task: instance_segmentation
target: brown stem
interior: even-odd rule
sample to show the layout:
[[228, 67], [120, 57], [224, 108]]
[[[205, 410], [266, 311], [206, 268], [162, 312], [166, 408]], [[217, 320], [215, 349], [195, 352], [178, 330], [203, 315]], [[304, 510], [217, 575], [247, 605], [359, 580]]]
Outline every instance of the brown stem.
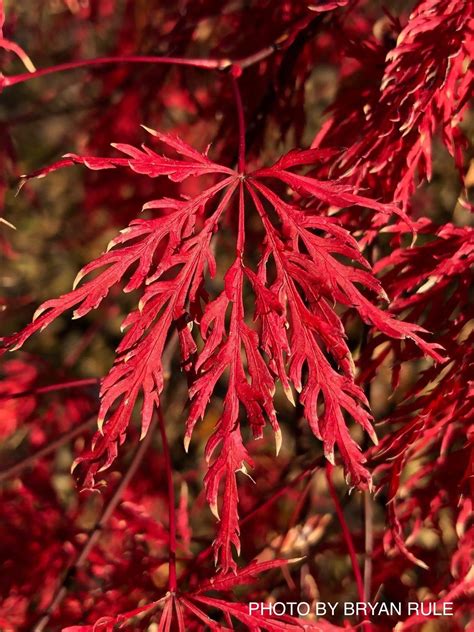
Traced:
[[57, 589], [49, 606], [44, 614], [33, 629], [33, 632], [43, 632], [48, 624], [54, 612], [64, 599], [68, 591], [70, 581], [85, 563], [91, 551], [97, 543], [102, 533], [103, 529], [114, 512], [121, 500], [124, 492], [137, 470], [151, 442], [158, 420], [154, 418], [151, 423], [147, 434], [139, 446], [123, 477], [112, 496], [105, 507], [100, 518], [90, 533], [85, 543], [73, 564], [67, 570]]

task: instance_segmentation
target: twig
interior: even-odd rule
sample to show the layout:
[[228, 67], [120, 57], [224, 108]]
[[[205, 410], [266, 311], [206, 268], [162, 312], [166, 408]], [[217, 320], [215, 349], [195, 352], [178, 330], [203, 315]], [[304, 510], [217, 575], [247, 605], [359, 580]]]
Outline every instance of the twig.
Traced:
[[165, 425], [161, 408], [158, 409], [158, 422], [162, 440], [162, 447], [166, 473], [168, 497], [169, 519], [169, 591], [174, 594], [177, 589], [176, 560], [176, 518], [175, 499], [172, 464], [169, 446], [167, 439]]
[[[332, 478], [332, 472], [333, 466], [328, 462], [326, 465], [326, 475], [329, 491], [333, 501], [349, 554], [357, 587], [358, 594], [360, 602], [364, 602], [364, 586], [355, 548], [351, 533], [346, 521]], [[370, 630], [371, 629], [370, 622], [366, 620], [364, 627], [365, 629]]]
[[37, 70], [30, 73], [23, 73], [3, 78], [3, 83], [4, 87], [9, 87], [36, 78], [65, 71], [103, 65], [114, 64], [132, 63], [149, 64], [161, 64], [187, 66], [198, 68], [215, 70], [224, 67], [228, 67], [230, 64], [229, 60], [181, 58], [154, 56], [128, 55], [130, 56], [121, 56], [101, 57], [85, 60], [81, 60], [63, 63]]
[[0, 400], [9, 399], [15, 399], [62, 390], [73, 388], [80, 388], [86, 386], [99, 384], [100, 378], [87, 378], [85, 379], [77, 380], [44, 386], [14, 393], [0, 393]]
[[[364, 544], [365, 548], [364, 567], [364, 601], [370, 602], [372, 584], [373, 556], [373, 542], [374, 538], [373, 529], [373, 503], [372, 492], [369, 490], [364, 490], [364, 513], [363, 517], [364, 523]], [[365, 323], [362, 329], [360, 348], [361, 350], [365, 348], [368, 342], [370, 327]], [[370, 382], [363, 385], [364, 392], [370, 407], [372, 410], [372, 390]], [[371, 267], [374, 262], [374, 249], [372, 244], [368, 244], [366, 251], [366, 259]], [[367, 437], [364, 438], [365, 448], [367, 445]]]
[[131, 63], [173, 65], [209, 70], [226, 70], [233, 67], [243, 70], [264, 60], [285, 47], [292, 45], [306, 27], [313, 22], [314, 18], [305, 17], [294, 25], [293, 29], [286, 32], [269, 45], [248, 56], [239, 59], [217, 58], [204, 59], [161, 56], [132, 55], [122, 56], [107, 56], [90, 59], [67, 62], [49, 67], [15, 75], [1, 77], [1, 84], [3, 88], [19, 84], [35, 78], [65, 71], [103, 65]]
[[364, 493], [364, 510], [365, 532], [365, 548], [364, 571], [364, 597], [366, 602], [370, 602], [372, 581], [373, 559], [372, 560], [373, 553], [373, 499], [370, 491], [366, 490]]
[[246, 135], [245, 126], [245, 121], [242, 100], [238, 83], [238, 81], [234, 73], [231, 73], [232, 85], [233, 92], [236, 105], [238, 121], [239, 137], [238, 162], [238, 170], [240, 174], [244, 174], [245, 170], [245, 155], [246, 151], [245, 146], [245, 139]]
[[55, 451], [63, 445], [67, 443], [72, 439], [81, 434], [86, 430], [94, 425], [96, 421], [96, 417], [94, 416], [68, 431], [41, 449], [8, 468], [0, 472], [0, 483], [18, 474], [33, 464], [39, 459]]
[[[312, 476], [302, 490], [291, 516], [286, 526], [287, 532], [282, 538], [275, 550], [274, 553], [275, 558], [279, 558], [284, 547], [289, 539], [290, 539], [289, 534], [296, 524], [302, 511], [312, 484]], [[294, 590], [296, 587], [288, 567], [284, 566], [281, 570], [284, 577], [290, 590]]]
[[89, 534], [85, 543], [73, 564], [69, 567], [59, 585], [49, 606], [44, 614], [33, 629], [33, 632], [43, 632], [48, 624], [54, 612], [64, 599], [69, 589], [69, 583], [76, 573], [85, 563], [92, 549], [93, 549], [100, 537], [103, 529], [114, 512], [121, 500], [124, 492], [137, 470], [151, 442], [157, 423], [157, 419], [155, 416], [151, 423], [147, 434], [140, 444], [122, 479], [116, 489], [113, 495], [106, 505], [100, 518], [93, 529]]
[[[74, 562], [65, 573], [48, 608], [33, 630], [33, 632], [43, 632], [48, 624], [54, 611], [64, 599], [68, 591], [70, 581], [87, 560], [88, 556], [100, 537], [103, 529], [117, 507], [126, 488], [136, 472], [152, 440], [154, 432], [158, 423], [159, 416], [154, 415], [147, 433], [141, 442], [120, 483], [105, 508], [99, 520], [89, 535], [81, 551]], [[167, 343], [163, 356], [163, 363], [165, 379], [169, 379], [169, 372], [173, 354], [176, 348], [178, 337], [175, 331]]]

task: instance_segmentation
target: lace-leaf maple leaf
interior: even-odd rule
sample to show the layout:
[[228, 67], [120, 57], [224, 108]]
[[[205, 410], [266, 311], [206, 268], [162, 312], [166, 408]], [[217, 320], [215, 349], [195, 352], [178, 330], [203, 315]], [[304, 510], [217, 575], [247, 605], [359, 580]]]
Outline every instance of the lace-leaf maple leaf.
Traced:
[[442, 141], [453, 158], [460, 173], [464, 172], [464, 152], [467, 142], [459, 125], [465, 114], [474, 86], [473, 53], [474, 2], [470, 0], [424, 0], [417, 3], [403, 28], [397, 20], [391, 19], [392, 36], [396, 41], [395, 47], [388, 49], [380, 41], [361, 38], [356, 44], [349, 38], [349, 55], [357, 60], [356, 69], [342, 85], [339, 95], [330, 109], [330, 115], [312, 143], [316, 147], [348, 147], [332, 164], [331, 172], [336, 175], [350, 175], [355, 184], [372, 187], [382, 194], [402, 202], [407, 208], [418, 180], [430, 180], [432, 175], [432, 150], [433, 138], [439, 129]]
[[[240, 630], [242, 625], [248, 630], [257, 631], [278, 632], [282, 631], [293, 632], [304, 630], [337, 630], [341, 629], [324, 621], [318, 622], [317, 627], [293, 616], [283, 615], [275, 616], [266, 612], [249, 612], [248, 606], [231, 600], [229, 593], [234, 588], [254, 583], [262, 573], [280, 568], [298, 560], [275, 559], [264, 562], [254, 561], [237, 571], [215, 577], [207, 582], [203, 582], [196, 591], [176, 594], [167, 593], [162, 599], [147, 604], [136, 609], [119, 615], [100, 618], [94, 625], [74, 626], [64, 629], [70, 632], [89, 632], [101, 630], [127, 629], [136, 616], [145, 618], [152, 615], [159, 618], [159, 630], [177, 629], [181, 632], [194, 628], [196, 624], [205, 625], [207, 629], [223, 632], [235, 629], [233, 621], [237, 621]], [[216, 621], [216, 612], [220, 613], [218, 619], [224, 618], [225, 624]], [[225, 592], [225, 597], [216, 596], [216, 592]], [[212, 596], [207, 595], [208, 592], [213, 592]], [[213, 614], [207, 614], [208, 609]]]
[[[203, 418], [218, 382], [226, 383], [223, 410], [204, 451], [210, 468], [205, 477], [206, 498], [219, 523], [214, 546], [216, 563], [224, 573], [237, 569], [231, 549], [239, 551], [238, 472], [246, 473], [251, 462], [240, 431], [241, 404], [254, 437], [261, 437], [267, 421], [273, 429], [278, 453], [282, 438], [272, 400], [278, 378], [290, 400], [294, 402], [293, 387], [297, 392], [312, 431], [323, 443], [325, 455], [333, 463], [337, 444], [351, 485], [370, 486], [370, 476], [358, 445], [350, 436], [345, 417], [350, 416], [376, 440], [365, 394], [355, 382], [353, 364], [341, 319], [334, 309], [335, 304], [358, 313], [361, 319], [389, 337], [412, 340], [426, 353], [440, 361], [439, 346], [420, 338], [423, 328], [397, 320], [379, 308], [370, 297], [386, 299], [382, 288], [349, 232], [323, 212], [325, 207], [360, 206], [388, 219], [394, 212], [407, 222], [404, 212], [357, 194], [344, 181], [316, 179], [290, 170], [315, 164], [322, 155], [319, 150], [291, 151], [270, 167], [243, 174], [217, 164], [176, 137], [149, 130], [171, 155], [162, 155], [145, 146], [140, 149], [118, 143], [113, 146], [126, 157], [83, 157], [72, 154], [33, 175], [41, 176], [58, 168], [78, 163], [97, 170], [124, 167], [148, 177], [166, 176], [177, 183], [201, 176], [218, 180], [191, 198], [163, 198], [146, 203], [145, 208], [155, 214], [152, 219], [136, 219], [111, 242], [107, 251], [80, 271], [72, 291], [39, 307], [30, 326], [2, 341], [5, 348], [17, 349], [35, 332], [42, 329], [70, 308], [78, 319], [99, 306], [114, 285], [121, 283], [125, 292], [139, 291], [138, 307], [125, 318], [122, 328], [125, 332], [109, 374], [102, 380], [98, 429], [90, 449], [75, 461], [86, 465], [84, 486], [93, 487], [97, 473], [111, 466], [124, 439], [136, 404], [141, 399], [142, 438], [147, 432], [163, 388], [162, 354], [173, 331], [178, 331], [183, 368], [190, 373], [189, 410], [185, 425], [184, 442], [187, 449], [196, 423]], [[221, 223], [236, 217], [235, 251], [232, 263], [225, 273], [223, 291], [210, 296], [206, 284], [210, 287], [217, 268], [211, 242]], [[248, 218], [252, 214], [261, 221], [261, 256], [254, 270], [245, 237]], [[246, 280], [255, 297], [254, 327], [244, 301]], [[283, 195], [279, 193], [282, 183], [290, 188]]]
[[[439, 229], [426, 219], [420, 227], [426, 240], [422, 245], [410, 248], [396, 247], [397, 241], [394, 237], [390, 254], [377, 262], [376, 266], [383, 274], [383, 279], [393, 299], [389, 310], [394, 314], [402, 313], [430, 328], [436, 328], [438, 337], [450, 355], [441, 373], [432, 366], [422, 372], [405, 396], [405, 400], [384, 423], [393, 425], [393, 430], [385, 436], [378, 447], [369, 450], [368, 457], [378, 479], [378, 487], [387, 487], [389, 528], [384, 539], [388, 547], [393, 544], [412, 562], [425, 569], [426, 565], [411, 552], [404, 540], [404, 529], [413, 537], [412, 515], [416, 514], [433, 522], [439, 519], [438, 511], [462, 489], [468, 498], [472, 491], [472, 451], [468, 438], [472, 429], [472, 410], [474, 394], [470, 378], [473, 373], [472, 333], [469, 329], [472, 313], [472, 265], [474, 261], [474, 230], [470, 227], [457, 227], [448, 223]], [[381, 334], [377, 333], [365, 348], [369, 358], [381, 344]], [[411, 473], [407, 465], [416, 461], [418, 465]], [[408, 522], [411, 526], [410, 530], [405, 529]], [[403, 481], [403, 493], [399, 493]]]

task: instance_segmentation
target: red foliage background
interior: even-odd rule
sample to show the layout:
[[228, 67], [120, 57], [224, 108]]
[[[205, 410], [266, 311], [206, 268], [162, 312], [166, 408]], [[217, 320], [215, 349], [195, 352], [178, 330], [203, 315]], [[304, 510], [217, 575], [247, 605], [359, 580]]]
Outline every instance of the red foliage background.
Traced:
[[[471, 275], [474, 241], [469, 191], [474, 181], [471, 152], [474, 27], [473, 0], [428, 0], [380, 3], [367, 0], [313, 1], [231, 1], [51, 0], [40, 3], [0, 3], [2, 64], [1, 155], [2, 353], [0, 393], [0, 592], [0, 628], [5, 631], [82, 630], [417, 630], [468, 629], [473, 588], [473, 320]], [[403, 603], [403, 615], [315, 616], [316, 602]], [[249, 612], [248, 602], [309, 602], [307, 617]], [[447, 619], [407, 614], [407, 602], [454, 603], [454, 616]]]

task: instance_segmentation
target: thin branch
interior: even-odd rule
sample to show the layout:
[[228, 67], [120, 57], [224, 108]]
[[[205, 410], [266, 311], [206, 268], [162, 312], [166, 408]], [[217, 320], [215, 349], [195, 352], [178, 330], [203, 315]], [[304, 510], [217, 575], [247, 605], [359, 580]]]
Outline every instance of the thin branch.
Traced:
[[[363, 514], [364, 526], [364, 544], [365, 548], [364, 567], [364, 600], [370, 603], [372, 585], [373, 557], [373, 543], [374, 539], [373, 528], [373, 503], [372, 492], [369, 490], [364, 490], [364, 510]], [[369, 339], [370, 327], [365, 323], [362, 329], [360, 348], [360, 354], [367, 345]], [[372, 388], [370, 382], [363, 385], [364, 392], [371, 409], [372, 409]], [[374, 249], [372, 244], [369, 244], [366, 249], [366, 258], [371, 267], [374, 263]], [[364, 437], [365, 450], [367, 446], [368, 437]]]
[[[333, 501], [338, 519], [340, 524], [349, 554], [357, 587], [358, 595], [361, 602], [365, 602], [364, 595], [364, 586], [355, 548], [351, 533], [346, 521], [332, 478], [332, 472], [333, 466], [328, 462], [326, 465], [326, 475], [329, 491]], [[366, 629], [370, 631], [370, 622], [367, 621]]]
[[99, 384], [100, 378], [88, 378], [84, 379], [59, 383], [31, 389], [14, 393], [0, 393], [0, 400], [11, 399], [16, 399], [41, 394], [63, 390], [71, 388], [80, 388], [86, 386]]
[[176, 537], [176, 511], [172, 464], [169, 446], [166, 434], [166, 430], [162, 412], [160, 405], [157, 415], [158, 417], [158, 422], [162, 440], [162, 447], [166, 473], [168, 497], [169, 517], [169, 591], [174, 594], [177, 589], [176, 558], [176, 548], [177, 544]]
[[227, 70], [232, 67], [242, 70], [252, 66], [264, 60], [280, 50], [290, 46], [305, 28], [315, 19], [306, 17], [297, 22], [294, 26], [269, 45], [248, 56], [234, 60], [226, 58], [212, 58], [208, 59], [156, 56], [129, 55], [125, 56], [107, 56], [86, 60], [67, 62], [38, 70], [31, 66], [32, 72], [23, 73], [16, 75], [1, 77], [1, 88], [8, 87], [47, 75], [65, 71], [103, 65], [130, 63], [173, 65], [209, 70]]
[[[137, 470], [152, 440], [158, 421], [158, 417], [154, 415], [147, 433], [141, 442], [120, 483], [104, 509], [100, 518], [91, 532], [75, 561], [66, 571], [48, 608], [33, 630], [33, 632], [43, 632], [48, 624], [54, 611], [61, 603], [67, 594], [70, 582], [76, 573], [85, 563], [91, 551], [100, 537], [105, 526], [120, 502], [124, 492]], [[177, 345], [178, 337], [175, 331], [168, 342], [163, 355], [164, 378], [168, 381], [172, 357]]]
[[92, 59], [67, 62], [41, 69], [28, 73], [23, 73], [3, 78], [3, 87], [9, 87], [36, 78], [65, 71], [103, 65], [114, 64], [132, 63], [149, 64], [161, 64], [187, 66], [211, 70], [215, 70], [227, 67], [232, 64], [228, 60], [208, 59], [178, 58], [170, 57], [130, 55], [129, 56], [101, 57]]
[[286, 524], [287, 533], [282, 538], [275, 550], [275, 557], [279, 557], [283, 548], [288, 540], [288, 535], [291, 530], [296, 524], [303, 509], [303, 506], [306, 500], [312, 484], [312, 477], [316, 470], [316, 468], [312, 468], [311, 470], [306, 470], [300, 474], [300, 478], [303, 473], [305, 476], [301, 478], [311, 477], [309, 481], [308, 480], [300, 493], [293, 511], [289, 519]]
[[54, 452], [59, 448], [94, 425], [96, 421], [96, 417], [94, 416], [68, 431], [41, 449], [8, 468], [6, 470], [0, 471], [0, 483], [12, 477], [17, 475], [27, 468], [34, 464], [37, 460], [46, 456]]
[[253, 518], [258, 513], [268, 508], [288, 492], [287, 491], [303, 480], [313, 475], [322, 465], [324, 460], [322, 457], [318, 457], [308, 468], [304, 470], [288, 483], [276, 490], [272, 492], [268, 499], [245, 514], [240, 521], [241, 526]]
[[264, 60], [274, 54], [279, 48], [278, 44], [272, 44], [246, 57], [236, 61], [231, 64], [241, 68], [242, 70], [250, 67]]
[[73, 564], [69, 567], [59, 585], [49, 606], [44, 614], [33, 629], [33, 632], [43, 632], [47, 627], [54, 612], [61, 603], [67, 594], [70, 581], [81, 567], [85, 564], [90, 553], [97, 543], [105, 526], [117, 507], [121, 500], [124, 492], [137, 470], [152, 440], [157, 423], [157, 419], [155, 416], [151, 423], [147, 434], [140, 444], [122, 479], [104, 509], [100, 518], [90, 533], [85, 543]]
[[[296, 505], [286, 526], [287, 532], [284, 534], [274, 552], [275, 558], [279, 558], [284, 547], [291, 538], [290, 533], [295, 526], [301, 514], [312, 484], [312, 476], [306, 483], [298, 498]], [[285, 565], [281, 570], [284, 577], [290, 590], [294, 590], [296, 586], [288, 569]]]
[[364, 601], [370, 602], [372, 581], [373, 559], [373, 543], [374, 539], [373, 530], [373, 501], [371, 492], [367, 489], [364, 493], [364, 511], [365, 533], [365, 549], [364, 572]]

